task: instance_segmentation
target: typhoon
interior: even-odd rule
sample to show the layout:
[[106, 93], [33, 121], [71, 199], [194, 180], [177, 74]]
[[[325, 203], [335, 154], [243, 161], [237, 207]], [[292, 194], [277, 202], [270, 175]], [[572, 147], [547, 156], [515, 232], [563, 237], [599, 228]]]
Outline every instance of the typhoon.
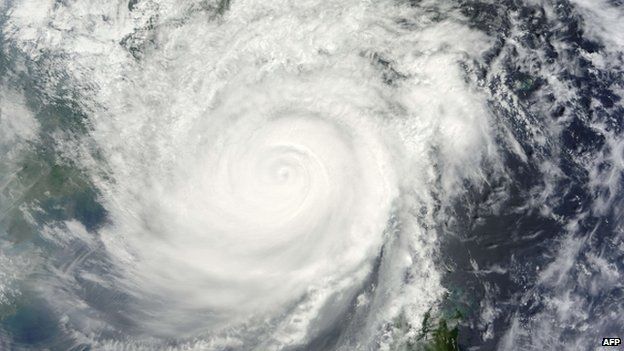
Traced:
[[347, 0], [332, 2], [316, 0], [0, 0], [0, 350], [162, 350], [249, 351], [590, 350], [601, 348], [603, 338], [624, 337], [624, 4], [616, 0]]

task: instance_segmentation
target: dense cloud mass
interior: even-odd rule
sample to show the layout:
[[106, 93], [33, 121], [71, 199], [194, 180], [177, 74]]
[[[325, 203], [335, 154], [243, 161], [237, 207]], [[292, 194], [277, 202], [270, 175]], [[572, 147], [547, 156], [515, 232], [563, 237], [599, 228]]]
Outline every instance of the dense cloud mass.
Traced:
[[624, 326], [624, 265], [622, 173], [624, 166], [624, 6], [618, 1], [557, 0], [469, 1], [460, 0], [366, 1], [148, 0], [108, 1], [4, 0], [0, 10], [0, 349], [15, 350], [491, 350], [578, 350], [598, 348], [603, 337], [621, 336]]

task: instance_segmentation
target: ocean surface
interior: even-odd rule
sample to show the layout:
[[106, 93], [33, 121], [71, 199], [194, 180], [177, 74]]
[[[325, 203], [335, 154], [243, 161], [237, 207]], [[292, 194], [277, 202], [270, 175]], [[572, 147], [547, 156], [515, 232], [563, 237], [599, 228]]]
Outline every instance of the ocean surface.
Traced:
[[313, 0], [0, 0], [0, 350], [330, 351], [503, 350], [602, 350], [602, 338], [624, 337], [624, 2], [617, 0], [347, 0], [332, 2]]

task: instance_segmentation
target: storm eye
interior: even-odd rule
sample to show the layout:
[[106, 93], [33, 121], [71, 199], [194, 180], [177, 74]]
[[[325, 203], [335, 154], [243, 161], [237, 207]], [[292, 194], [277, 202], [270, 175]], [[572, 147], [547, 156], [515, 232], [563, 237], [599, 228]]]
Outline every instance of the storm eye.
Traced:
[[290, 177], [291, 169], [288, 167], [279, 167], [277, 170], [277, 180], [280, 182], [286, 182]]

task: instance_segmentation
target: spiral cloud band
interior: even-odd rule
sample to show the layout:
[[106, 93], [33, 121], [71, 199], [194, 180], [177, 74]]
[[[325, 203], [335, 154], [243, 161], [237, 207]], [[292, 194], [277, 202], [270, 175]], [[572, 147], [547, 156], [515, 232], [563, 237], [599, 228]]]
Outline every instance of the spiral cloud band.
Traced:
[[[372, 261], [380, 250], [392, 200], [396, 193], [391, 165], [369, 123], [343, 103], [331, 106], [331, 98], [312, 91], [315, 87], [294, 88], [267, 94], [261, 86], [238, 90], [233, 102], [223, 101], [212, 109], [210, 122], [200, 121], [192, 128], [197, 134], [191, 159], [173, 160], [172, 173], [156, 174], [150, 170], [149, 199], [134, 202], [119, 194], [114, 195], [123, 205], [119, 212], [128, 212], [130, 202], [139, 204], [105, 236], [113, 242], [120, 232], [127, 233], [124, 244], [111, 243], [110, 252], [115, 256], [134, 255], [129, 284], [140, 290], [136, 293], [151, 295], [166, 302], [165, 315], [177, 305], [184, 314], [194, 313], [205, 323], [212, 320], [222, 326], [233, 320], [276, 309], [302, 299], [308, 307], [300, 313], [312, 313], [340, 293], [345, 300], [353, 294], [352, 289], [370, 271]], [[203, 140], [205, 127], [218, 135], [214, 140]], [[295, 108], [292, 101], [307, 101], [310, 105], [299, 103]], [[223, 125], [223, 129], [214, 131], [214, 124]], [[173, 324], [167, 330], [179, 332]], [[192, 292], [187, 282], [193, 282]]]

